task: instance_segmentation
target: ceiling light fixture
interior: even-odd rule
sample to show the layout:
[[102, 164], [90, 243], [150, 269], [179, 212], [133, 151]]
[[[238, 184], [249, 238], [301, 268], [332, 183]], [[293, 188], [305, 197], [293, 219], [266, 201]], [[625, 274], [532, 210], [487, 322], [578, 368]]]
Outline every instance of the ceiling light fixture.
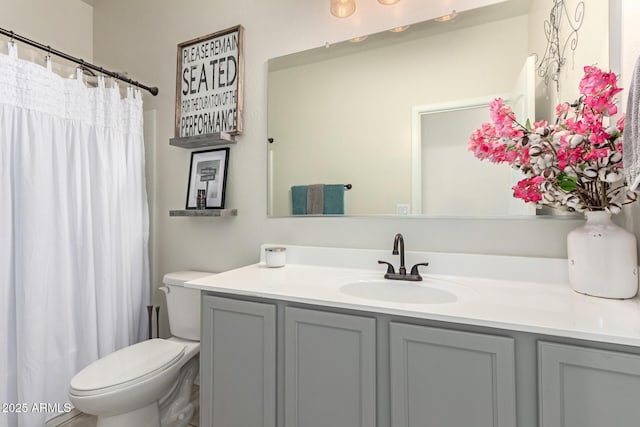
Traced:
[[356, 9], [356, 5], [355, 0], [330, 0], [330, 10], [332, 15], [338, 18], [346, 18], [350, 16], [354, 13]]
[[[356, 0], [330, 0], [330, 10], [332, 15], [338, 18], [346, 18], [350, 16], [355, 12], [356, 8]], [[379, 3], [383, 5], [393, 5], [399, 2], [401, 0], [378, 0]]]
[[410, 26], [411, 25], [404, 25], [406, 26], [401, 26], [390, 29], [389, 31], [394, 33], [398, 33], [406, 31]]
[[350, 39], [349, 41], [353, 43], [358, 43], [363, 41], [367, 39], [369, 37], [366, 35], [362, 36], [361, 36]]
[[444, 15], [434, 19], [435, 21], [440, 22], [449, 22], [454, 20], [458, 15], [458, 14], [454, 9], [450, 14]]

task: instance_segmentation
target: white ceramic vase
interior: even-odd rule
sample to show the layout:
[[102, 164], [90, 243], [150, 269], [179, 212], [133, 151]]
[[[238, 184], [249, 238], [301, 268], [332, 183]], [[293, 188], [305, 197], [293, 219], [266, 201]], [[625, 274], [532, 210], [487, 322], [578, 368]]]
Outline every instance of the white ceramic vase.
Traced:
[[621, 299], [634, 297], [638, 291], [637, 258], [636, 240], [635, 235], [616, 225], [611, 220], [611, 214], [604, 211], [589, 211], [584, 213], [587, 221], [583, 226], [573, 230], [568, 235], [567, 242], [569, 277], [570, 286], [577, 292], [597, 297]]

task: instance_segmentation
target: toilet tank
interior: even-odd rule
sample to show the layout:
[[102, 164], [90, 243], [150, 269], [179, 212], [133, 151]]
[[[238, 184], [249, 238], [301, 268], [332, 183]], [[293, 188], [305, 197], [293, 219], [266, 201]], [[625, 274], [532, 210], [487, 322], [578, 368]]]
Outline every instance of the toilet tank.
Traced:
[[209, 272], [191, 271], [180, 271], [166, 274], [163, 279], [164, 286], [159, 289], [165, 292], [166, 298], [170, 330], [172, 335], [180, 338], [197, 341], [200, 340], [200, 290], [183, 287], [185, 282], [193, 280], [213, 274]]

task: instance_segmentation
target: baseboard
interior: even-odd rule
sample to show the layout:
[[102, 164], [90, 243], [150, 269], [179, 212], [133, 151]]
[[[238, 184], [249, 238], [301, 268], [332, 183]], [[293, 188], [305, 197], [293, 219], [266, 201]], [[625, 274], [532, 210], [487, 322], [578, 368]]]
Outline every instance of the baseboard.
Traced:
[[81, 412], [74, 408], [69, 412], [59, 415], [45, 422], [45, 427], [56, 427], [82, 414]]

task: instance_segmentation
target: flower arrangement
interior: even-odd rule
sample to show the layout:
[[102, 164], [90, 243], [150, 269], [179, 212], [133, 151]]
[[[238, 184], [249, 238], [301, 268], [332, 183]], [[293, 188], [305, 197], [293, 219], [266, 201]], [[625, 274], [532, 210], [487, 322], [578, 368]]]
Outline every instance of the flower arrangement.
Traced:
[[556, 123], [552, 125], [543, 120], [531, 124], [529, 120], [523, 125], [517, 121], [510, 107], [500, 97], [489, 103], [491, 123], [485, 123], [470, 136], [469, 149], [477, 158], [497, 163], [506, 163], [523, 172], [524, 176], [513, 188], [515, 197], [527, 202], [537, 203], [571, 211], [605, 211], [618, 214], [622, 205], [637, 201], [637, 194], [627, 190], [623, 180], [622, 149], [623, 116], [613, 124], [608, 123], [617, 112], [614, 98], [622, 89], [617, 87], [616, 74], [604, 72], [597, 67], [585, 66], [583, 77], [579, 85], [581, 96], [575, 104], [561, 103], [556, 108]]

